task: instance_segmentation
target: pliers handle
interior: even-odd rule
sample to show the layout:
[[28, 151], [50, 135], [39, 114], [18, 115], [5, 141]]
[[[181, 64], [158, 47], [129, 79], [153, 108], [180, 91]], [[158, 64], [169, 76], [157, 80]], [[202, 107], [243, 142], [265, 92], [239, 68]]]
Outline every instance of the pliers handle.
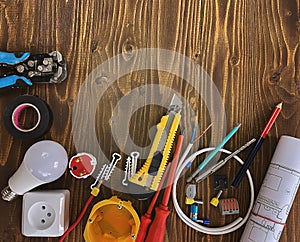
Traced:
[[9, 75], [11, 76], [1, 77], [0, 80], [0, 88], [4, 88], [13, 86], [17, 84], [18, 80], [22, 80], [23, 82], [29, 86], [32, 86], [32, 82], [30, 80], [23, 76], [13, 75]]
[[[30, 55], [30, 53], [28, 52], [22, 53], [19, 57], [14, 53], [0, 51], [0, 65], [8, 67], [9, 66], [13, 66], [18, 64], [26, 60]], [[9, 76], [0, 77], [0, 88], [10, 87], [16, 85], [18, 81], [18, 80], [22, 81], [29, 86], [32, 86], [32, 82], [27, 78], [23, 76], [15, 75], [7, 75]]]
[[15, 65], [20, 63], [21, 62], [25, 61], [30, 55], [30, 53], [28, 52], [23, 53], [20, 57], [18, 57], [14, 54], [16, 53], [6, 52], [4, 52], [0, 51], [0, 64]]

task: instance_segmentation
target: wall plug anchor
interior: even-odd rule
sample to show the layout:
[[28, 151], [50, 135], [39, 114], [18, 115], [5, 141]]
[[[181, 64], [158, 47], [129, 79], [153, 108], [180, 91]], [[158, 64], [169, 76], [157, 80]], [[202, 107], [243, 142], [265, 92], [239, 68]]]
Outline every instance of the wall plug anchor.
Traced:
[[122, 179], [122, 183], [124, 186], [128, 186], [128, 182], [126, 181], [130, 178], [130, 174], [132, 167], [131, 163], [131, 159], [129, 156], [126, 160], [125, 173], [123, 181]]
[[104, 178], [105, 181], [108, 181], [110, 178], [116, 166], [118, 161], [121, 160], [122, 157], [121, 156], [119, 153], [113, 153], [112, 158], [112, 160], [110, 164], [106, 169], [106, 174]]
[[103, 176], [105, 172], [105, 168], [107, 167], [107, 164], [104, 164], [101, 168], [96, 178], [94, 183], [90, 186], [91, 190], [93, 190], [93, 188], [97, 186], [98, 183], [99, 185], [100, 181], [102, 181], [104, 177], [105, 176]]
[[136, 172], [137, 168], [137, 162], [140, 155], [140, 153], [136, 151], [132, 152], [131, 151], [130, 157], [131, 155], [131, 167], [130, 174], [129, 178], [133, 176]]

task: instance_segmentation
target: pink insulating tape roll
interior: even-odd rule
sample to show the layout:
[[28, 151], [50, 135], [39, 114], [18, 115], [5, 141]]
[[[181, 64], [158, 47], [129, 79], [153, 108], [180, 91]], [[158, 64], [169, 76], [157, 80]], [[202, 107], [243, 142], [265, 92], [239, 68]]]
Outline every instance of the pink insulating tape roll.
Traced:
[[[32, 104], [28, 103], [23, 103], [25, 104], [19, 104], [21, 105], [17, 106], [13, 112], [12, 117], [12, 122], [15, 128], [22, 132], [29, 132], [35, 129], [39, 124], [41, 119], [41, 115], [40, 112], [37, 107]], [[20, 116], [23, 111], [30, 107], [34, 109], [36, 113], [38, 118], [37, 117], [37, 122], [32, 126], [34, 127], [26, 128], [22, 127], [22, 126], [19, 122]]]
[[[4, 113], [4, 124], [8, 132], [14, 137], [18, 139], [27, 140], [32, 140], [40, 138], [43, 135], [49, 130], [52, 124], [52, 112], [49, 106], [41, 99], [36, 96], [28, 95], [23, 95], [14, 99], [7, 107]], [[23, 111], [28, 108], [33, 108], [37, 116], [37, 119], [31, 127], [23, 127], [20, 122], [20, 116]], [[32, 116], [26, 115], [25, 119], [32, 119]]]

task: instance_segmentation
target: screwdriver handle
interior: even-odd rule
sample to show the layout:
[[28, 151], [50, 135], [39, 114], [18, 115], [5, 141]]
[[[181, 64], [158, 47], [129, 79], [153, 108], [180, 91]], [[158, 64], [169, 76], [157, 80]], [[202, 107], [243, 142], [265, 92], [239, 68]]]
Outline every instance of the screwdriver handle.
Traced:
[[178, 139], [175, 151], [172, 162], [171, 163], [170, 173], [167, 181], [167, 186], [165, 190], [161, 204], [166, 207], [168, 206], [170, 196], [172, 188], [172, 185], [174, 181], [174, 178], [176, 171], [178, 163], [181, 150], [183, 142], [184, 136], [183, 134], [180, 134], [178, 138]]
[[150, 224], [152, 221], [151, 217], [152, 211], [154, 207], [163, 185], [170, 168], [170, 163], [169, 163], [166, 168], [165, 172], [159, 185], [159, 187], [154, 196], [152, 200], [146, 213], [141, 217], [141, 221], [139, 231], [136, 239], [135, 242], [144, 242], [146, 237], [147, 232]]
[[155, 217], [151, 225], [150, 226], [147, 237], [145, 241], [146, 242], [163, 242], [166, 229], [166, 222], [168, 215], [169, 217], [170, 212], [166, 206], [160, 205], [160, 206], [155, 208]]
[[144, 242], [145, 240], [145, 239], [147, 232], [149, 226], [152, 221], [150, 216], [147, 214], [146, 214], [141, 217], [141, 221], [138, 234], [136, 239], [135, 242]]

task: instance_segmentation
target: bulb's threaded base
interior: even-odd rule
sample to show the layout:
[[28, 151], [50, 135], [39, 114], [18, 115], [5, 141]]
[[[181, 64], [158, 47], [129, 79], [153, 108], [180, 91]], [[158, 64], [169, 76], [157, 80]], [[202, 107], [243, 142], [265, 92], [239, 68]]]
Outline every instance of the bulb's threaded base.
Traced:
[[1, 191], [2, 199], [7, 201], [11, 201], [15, 199], [17, 196], [18, 198], [18, 194], [17, 194], [11, 190], [12, 189], [8, 186], [6, 187]]

